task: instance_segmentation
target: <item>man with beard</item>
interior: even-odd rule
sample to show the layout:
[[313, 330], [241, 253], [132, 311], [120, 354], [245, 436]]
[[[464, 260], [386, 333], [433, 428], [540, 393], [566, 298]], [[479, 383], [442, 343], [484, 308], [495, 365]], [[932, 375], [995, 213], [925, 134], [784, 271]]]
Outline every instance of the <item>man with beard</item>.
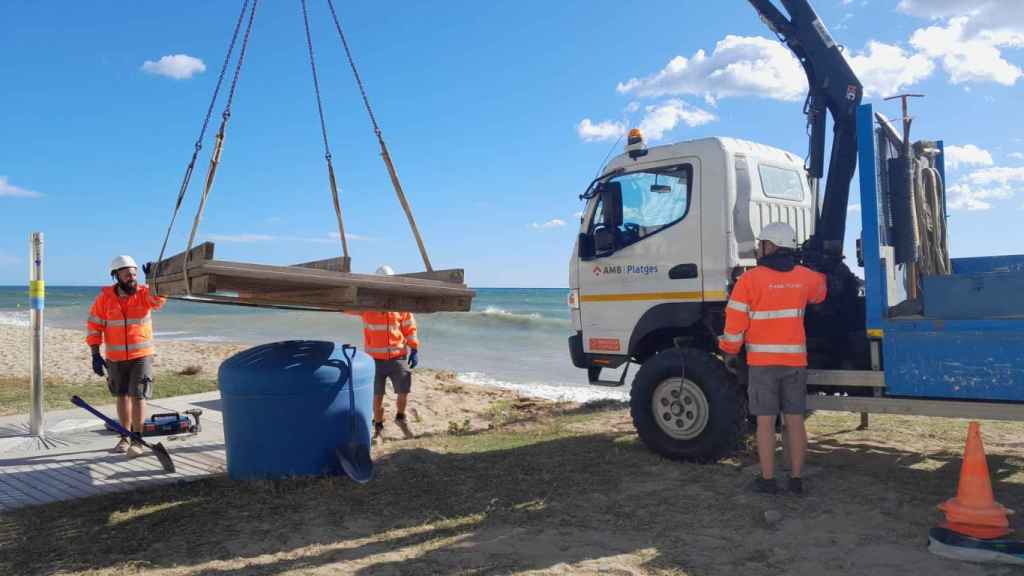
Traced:
[[[92, 369], [99, 376], [106, 376], [109, 391], [117, 398], [118, 420], [127, 429], [142, 435], [145, 414], [145, 400], [151, 398], [153, 382], [153, 334], [150, 311], [161, 307], [167, 300], [151, 293], [148, 287], [137, 283], [138, 266], [130, 256], [121, 255], [111, 262], [110, 273], [116, 284], [103, 288], [92, 304], [87, 322], [87, 341], [92, 353]], [[122, 435], [113, 451], [135, 457], [144, 453], [144, 446]], [[105, 345], [106, 360], [100, 352], [100, 344]]]
[[807, 443], [804, 415], [806, 411], [806, 375], [807, 359], [804, 315], [807, 304], [820, 304], [826, 299], [826, 276], [796, 264], [797, 237], [793, 227], [781, 222], [765, 225], [758, 236], [757, 267], [744, 273], [733, 288], [726, 309], [726, 325], [718, 344], [726, 356], [726, 365], [735, 369], [741, 349], [745, 344], [749, 372], [748, 387], [749, 411], [757, 419], [757, 445], [762, 476], [756, 479], [753, 487], [756, 492], [772, 494], [778, 492], [774, 476], [775, 420], [780, 411], [784, 416], [791, 462], [791, 474], [788, 485], [789, 492], [803, 494], [801, 474]]

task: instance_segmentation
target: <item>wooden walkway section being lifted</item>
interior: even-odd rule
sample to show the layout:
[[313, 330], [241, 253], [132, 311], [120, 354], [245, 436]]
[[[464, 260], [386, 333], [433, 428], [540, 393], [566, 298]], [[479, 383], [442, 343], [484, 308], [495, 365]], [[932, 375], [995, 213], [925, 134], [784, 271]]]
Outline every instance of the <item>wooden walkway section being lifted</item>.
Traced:
[[351, 310], [392, 310], [424, 313], [469, 311], [475, 292], [464, 285], [464, 270], [454, 269], [389, 276], [349, 273], [347, 259], [343, 257], [298, 264], [293, 266], [277, 266], [214, 260], [214, 243], [207, 242], [192, 249], [189, 257], [181, 253], [157, 263], [148, 264], [147, 283], [156, 294], [171, 298], [223, 304], [306, 310], [334, 311]]

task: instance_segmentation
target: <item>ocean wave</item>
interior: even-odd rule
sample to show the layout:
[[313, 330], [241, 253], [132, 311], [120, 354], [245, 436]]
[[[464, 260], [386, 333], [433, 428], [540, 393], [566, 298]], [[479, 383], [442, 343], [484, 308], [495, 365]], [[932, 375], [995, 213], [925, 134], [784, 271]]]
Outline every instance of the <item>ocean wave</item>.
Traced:
[[0, 311], [0, 325], [27, 327], [30, 325], [30, 312], [26, 310], [24, 311]]
[[[571, 326], [571, 321], [567, 318], [560, 318], [545, 316], [539, 313], [526, 313], [512, 312], [496, 306], [489, 306], [484, 309], [457, 313], [447, 313], [436, 316], [452, 322], [463, 322], [481, 324], [516, 326], [523, 328], [539, 327], [562, 328]], [[426, 324], [432, 320], [426, 320]]]
[[576, 385], [538, 382], [522, 383], [516, 383], [495, 379], [478, 372], [466, 372], [457, 374], [459, 379], [467, 383], [516, 391], [530, 396], [559, 401], [585, 402], [597, 400], [610, 399], [622, 401], [629, 401], [628, 390], [623, 391]]

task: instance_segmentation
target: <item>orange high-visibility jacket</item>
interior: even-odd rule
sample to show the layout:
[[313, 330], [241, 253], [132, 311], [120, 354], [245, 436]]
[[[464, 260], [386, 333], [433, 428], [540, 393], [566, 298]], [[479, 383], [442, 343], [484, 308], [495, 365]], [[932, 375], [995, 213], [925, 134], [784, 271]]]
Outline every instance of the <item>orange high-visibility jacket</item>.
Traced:
[[139, 285], [135, 293], [126, 297], [119, 297], [114, 286], [104, 287], [94, 301], [90, 310], [87, 322], [87, 334], [86, 341], [90, 346], [104, 344], [107, 359], [113, 361], [126, 361], [154, 354], [152, 325], [150, 311], [161, 307], [167, 299], [152, 294], [147, 286]]
[[413, 315], [408, 312], [378, 311], [366, 311], [352, 314], [362, 317], [364, 325], [364, 351], [372, 357], [379, 360], [390, 360], [404, 358], [406, 354], [406, 347], [418, 349], [417, 327]]
[[825, 276], [802, 266], [796, 266], [790, 271], [782, 272], [763, 266], [759, 266], [741, 275], [733, 289], [726, 310], [726, 321], [724, 333], [719, 339], [719, 346], [725, 353], [738, 354], [745, 342], [747, 351], [747, 364], [755, 366], [782, 366], [807, 367], [806, 339], [804, 325], [804, 314], [807, 304], [818, 304], [826, 300], [827, 286]]

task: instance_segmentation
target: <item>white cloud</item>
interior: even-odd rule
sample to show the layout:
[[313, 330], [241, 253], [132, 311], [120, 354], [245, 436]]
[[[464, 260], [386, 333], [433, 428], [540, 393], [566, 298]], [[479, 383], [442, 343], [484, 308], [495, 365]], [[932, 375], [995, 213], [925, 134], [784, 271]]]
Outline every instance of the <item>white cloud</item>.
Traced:
[[647, 140], [659, 140], [667, 132], [674, 129], [681, 121], [692, 128], [718, 120], [714, 114], [688, 104], [680, 100], [673, 99], [658, 105], [653, 105], [645, 107], [645, 115], [638, 127]]
[[806, 90], [806, 77], [799, 63], [787, 48], [777, 41], [758, 36], [750, 37], [729, 35], [717, 43], [710, 56], [700, 49], [690, 58], [676, 56], [659, 72], [643, 78], [633, 78], [617, 85], [619, 93], [648, 97], [691, 95], [714, 99], [741, 96], [753, 96], [791, 101], [803, 100]]
[[967, 183], [959, 183], [949, 187], [947, 195], [949, 208], [955, 210], [965, 210], [974, 211], [989, 210], [992, 206], [988, 200], [1011, 198], [1014, 192], [1007, 188], [998, 187], [992, 188], [980, 188]]
[[860, 212], [862, 208], [860, 204], [852, 204], [848, 205], [848, 212]]
[[583, 217], [584, 213], [581, 211], [574, 213], [573, 217], [576, 219], [579, 219]]
[[[957, 17], [949, 20], [946, 26], [933, 26], [915, 31], [910, 40], [911, 44], [926, 56], [940, 60], [952, 83], [957, 84], [973, 82], [993, 82], [1008, 86], [1013, 86], [1024, 73], [1022, 69], [1006, 60], [999, 48], [1013, 46], [1024, 46], [1024, 24], [1022, 24], [1019, 35], [1013, 32], [989, 30], [969, 31], [970, 17]], [[1024, 1], [1020, 5], [1024, 11]]]
[[615, 140], [625, 134], [626, 130], [625, 125], [621, 122], [605, 121], [594, 124], [590, 118], [584, 118], [577, 126], [577, 133], [581, 139], [587, 142], [591, 142]]
[[40, 198], [42, 194], [38, 192], [20, 187], [10, 184], [8, 178], [5, 176], [0, 176], [0, 197]]
[[970, 181], [980, 185], [988, 185], [995, 184], [1003, 186], [1008, 186], [1016, 184], [1024, 184], [1024, 167], [992, 167], [979, 170], [972, 173], [967, 177]]
[[957, 183], [948, 189], [949, 207], [953, 209], [964, 209], [974, 211], [992, 209], [991, 200], [1007, 199], [1013, 197], [1024, 189], [1024, 167], [992, 167], [975, 171], [968, 175], [959, 179]]
[[198, 73], [205, 72], [206, 67], [202, 60], [185, 54], [176, 54], [161, 57], [158, 61], [154, 61], [146, 60], [141, 67], [142, 70], [148, 73], [164, 76], [179, 80], [188, 79]]
[[879, 96], [886, 97], [899, 92], [906, 86], [914, 84], [930, 75], [934, 69], [934, 64], [923, 54], [909, 54], [898, 46], [869, 40], [866, 53], [852, 55], [849, 59], [850, 64], [863, 84], [865, 96]]
[[212, 241], [216, 242], [237, 243], [251, 243], [266, 242], [275, 240], [274, 236], [258, 234], [239, 234], [233, 235], [211, 234], [206, 237]]
[[1015, 160], [1024, 160], [1024, 153], [1019, 152], [1016, 152], [1008, 154], [1008, 157]]
[[539, 223], [535, 222], [529, 226], [533, 229], [550, 229], [564, 227], [566, 224], [566, 222], [560, 219], [555, 218], [543, 223]]
[[911, 15], [929, 19], [951, 19], [965, 16], [968, 20], [964, 32], [968, 38], [978, 37], [1009, 46], [1024, 47], [1024, 4], [1018, 0], [901, 0], [897, 9]]
[[952, 170], [956, 170], [963, 166], [992, 166], [994, 162], [989, 152], [972, 144], [968, 144], [964, 146], [949, 145], [944, 148], [946, 167]]

